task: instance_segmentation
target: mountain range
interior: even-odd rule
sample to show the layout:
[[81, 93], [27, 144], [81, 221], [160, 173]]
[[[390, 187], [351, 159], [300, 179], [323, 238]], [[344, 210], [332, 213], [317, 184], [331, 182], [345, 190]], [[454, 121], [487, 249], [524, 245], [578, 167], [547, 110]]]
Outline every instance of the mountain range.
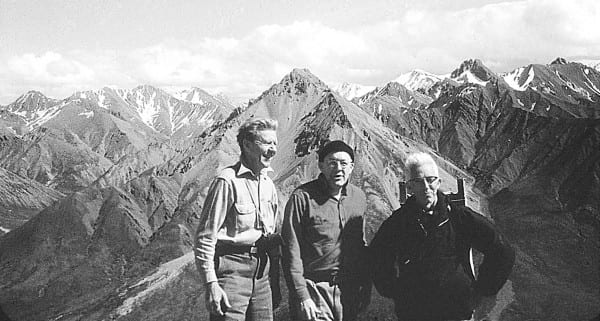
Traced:
[[[600, 231], [600, 72], [587, 65], [558, 59], [548, 64], [531, 64], [505, 74], [495, 74], [478, 59], [468, 59], [449, 75], [440, 76], [416, 70], [375, 88], [348, 84], [332, 89], [307, 69], [295, 69], [246, 105], [239, 108], [198, 88], [172, 93], [146, 85], [129, 90], [110, 88], [76, 93], [62, 100], [51, 99], [38, 92], [28, 92], [0, 110], [0, 234], [0, 306], [13, 320], [205, 320], [204, 297], [191, 252], [195, 228], [207, 187], [218, 170], [236, 161], [240, 152], [235, 138], [239, 125], [250, 117], [270, 117], [278, 120], [278, 153], [272, 165], [282, 207], [294, 188], [318, 175], [316, 150], [329, 140], [342, 139], [356, 149], [356, 167], [351, 181], [365, 191], [368, 201], [366, 234], [369, 241], [379, 225], [400, 203], [398, 182], [405, 179], [404, 160], [411, 151], [431, 152], [440, 167], [443, 191], [456, 191], [455, 178], [463, 178], [467, 184], [468, 205], [494, 220], [517, 250], [517, 263], [508, 283], [500, 292], [489, 320], [590, 320], [600, 312], [600, 274]], [[375, 294], [370, 308], [360, 316], [362, 320], [393, 319], [392, 303]], [[287, 304], [276, 310], [276, 319], [287, 318]]]

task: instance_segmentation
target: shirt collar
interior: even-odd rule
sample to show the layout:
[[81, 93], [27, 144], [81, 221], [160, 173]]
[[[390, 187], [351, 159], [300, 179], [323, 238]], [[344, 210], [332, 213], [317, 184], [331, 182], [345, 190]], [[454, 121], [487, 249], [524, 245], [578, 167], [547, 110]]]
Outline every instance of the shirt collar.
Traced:
[[[325, 195], [329, 195], [328, 183], [324, 175], [321, 173], [320, 175], [319, 173], [318, 179], [320, 183], [318, 186], [319, 186], [321, 190]], [[346, 182], [342, 188], [341, 192], [341, 196], [347, 196], [347, 190], [348, 182]]]
[[[255, 176], [252, 170], [246, 166], [244, 164], [241, 160], [238, 163], [236, 174], [238, 176], [242, 176], [246, 174], [250, 173], [250, 175]], [[273, 172], [273, 169], [270, 167], [266, 167], [268, 168], [263, 168], [260, 172], [260, 174], [265, 174], [269, 172]]]

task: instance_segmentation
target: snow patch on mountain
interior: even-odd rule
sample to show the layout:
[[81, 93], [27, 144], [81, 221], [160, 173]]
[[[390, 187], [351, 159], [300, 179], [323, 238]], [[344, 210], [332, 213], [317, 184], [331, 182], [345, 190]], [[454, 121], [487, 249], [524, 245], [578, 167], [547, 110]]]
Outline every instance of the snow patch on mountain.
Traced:
[[167, 93], [168, 93], [176, 99], [188, 102], [195, 104], [200, 104], [204, 105], [208, 102], [203, 97], [209, 93], [204, 93], [201, 89], [194, 87], [186, 89], [180, 90], [170, 89], [166, 89]]
[[436, 83], [444, 79], [443, 77], [422, 70], [416, 69], [412, 71], [401, 75], [392, 81], [399, 83], [408, 89], [412, 91], [416, 91], [421, 88], [425, 93]]
[[151, 93], [151, 97], [146, 97], [139, 91], [135, 91], [135, 101], [138, 113], [142, 121], [150, 127], [153, 128], [153, 120], [157, 117], [160, 110], [160, 106], [155, 102], [156, 96], [156, 92]]
[[456, 77], [452, 79], [460, 83], [467, 83], [479, 85], [484, 87], [487, 85], [488, 81], [484, 81], [475, 76], [471, 71], [467, 70], [457, 77]]
[[86, 118], [90, 118], [94, 116], [94, 111], [88, 111], [86, 112], [82, 112], [77, 115], [81, 116], [85, 116]]
[[203, 99], [200, 96], [198, 92], [194, 92], [192, 98], [190, 100], [191, 103], [198, 104], [203, 104], [205, 103]]
[[332, 89], [339, 94], [347, 100], [352, 100], [353, 98], [360, 97], [374, 90], [377, 86], [368, 86], [362, 85], [345, 82]]
[[28, 123], [28, 127], [32, 129], [41, 125], [53, 118], [59, 113], [62, 108], [66, 103], [66, 102], [61, 103], [63, 104], [53, 106], [47, 109], [43, 110], [39, 110], [37, 111], [35, 116], [32, 121]]
[[598, 94], [600, 94], [600, 89], [598, 89], [595, 85], [589, 78], [586, 72], [585, 79], [585, 83], [594, 91]]
[[528, 88], [530, 83], [534, 79], [535, 73], [533, 68], [529, 68], [528, 74], [527, 78], [523, 84], [519, 84], [519, 79], [521, 79], [522, 75], [525, 70], [525, 66], [517, 69], [510, 73], [506, 74], [503, 78], [508, 85], [513, 89], [517, 91], [524, 91]]
[[106, 97], [104, 91], [105, 90], [100, 90], [98, 94], [98, 106], [105, 109], [109, 109], [109, 105], [106, 102]]

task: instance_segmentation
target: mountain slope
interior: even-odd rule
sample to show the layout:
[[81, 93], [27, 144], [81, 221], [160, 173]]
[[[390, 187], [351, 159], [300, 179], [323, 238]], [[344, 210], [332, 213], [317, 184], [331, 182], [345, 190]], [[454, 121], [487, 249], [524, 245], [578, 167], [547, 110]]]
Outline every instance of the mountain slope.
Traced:
[[0, 167], [0, 212], [3, 213], [0, 217], [0, 236], [20, 226], [44, 208], [50, 205], [57, 200], [65, 196], [58, 192], [44, 186], [36, 182], [19, 176]]

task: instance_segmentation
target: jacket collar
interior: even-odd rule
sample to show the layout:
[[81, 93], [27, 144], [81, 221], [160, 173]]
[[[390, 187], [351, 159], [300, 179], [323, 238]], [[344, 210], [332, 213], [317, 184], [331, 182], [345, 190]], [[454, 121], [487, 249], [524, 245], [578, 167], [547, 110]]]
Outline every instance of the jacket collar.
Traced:
[[[448, 215], [449, 207], [447, 197], [445, 194], [438, 190], [437, 195], [437, 202], [433, 209], [433, 213], [432, 217], [435, 224], [439, 224], [443, 222], [448, 219]], [[423, 215], [431, 215], [424, 210], [416, 203], [416, 199], [412, 196], [407, 200], [406, 204], [409, 214], [413, 219], [417, 220]]]

